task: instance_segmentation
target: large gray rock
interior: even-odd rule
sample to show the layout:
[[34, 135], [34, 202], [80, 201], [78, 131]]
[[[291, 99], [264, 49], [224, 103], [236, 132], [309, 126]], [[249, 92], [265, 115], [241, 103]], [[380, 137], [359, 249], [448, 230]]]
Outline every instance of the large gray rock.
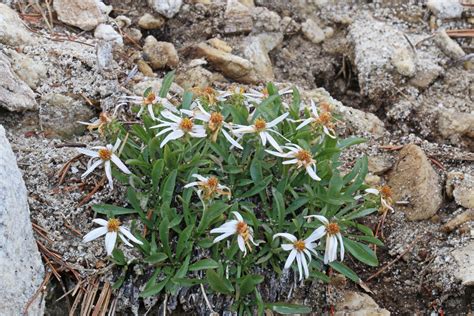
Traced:
[[250, 36], [245, 39], [244, 44], [244, 49], [243, 53], [246, 58], [251, 61], [259, 77], [263, 81], [271, 81], [275, 79], [273, 69], [272, 63], [268, 54], [269, 52], [282, 43], [283, 39], [283, 34], [278, 32], [271, 33], [262, 33], [255, 36]]
[[37, 104], [35, 100], [35, 94], [28, 85], [19, 78], [12, 69], [10, 62], [6, 56], [0, 51], [0, 107], [3, 107], [10, 111], [20, 112], [22, 111], [35, 109], [37, 108]]
[[464, 246], [465, 247], [460, 247], [454, 250], [452, 254], [458, 264], [458, 268], [455, 272], [456, 278], [460, 280], [464, 286], [474, 286], [474, 241], [471, 241]]
[[[21, 173], [16, 164], [16, 158], [6, 137], [4, 128], [0, 124], [0, 284], [0, 315], [22, 315], [26, 305], [39, 287], [43, 280], [44, 270], [33, 234], [29, 208], [27, 201], [27, 191]], [[28, 315], [43, 315], [44, 303], [39, 297], [29, 306]]]
[[17, 13], [8, 6], [4, 4], [0, 3], [0, 43], [13, 46], [21, 45], [31, 43], [33, 39], [30, 33], [26, 28], [19, 17]]

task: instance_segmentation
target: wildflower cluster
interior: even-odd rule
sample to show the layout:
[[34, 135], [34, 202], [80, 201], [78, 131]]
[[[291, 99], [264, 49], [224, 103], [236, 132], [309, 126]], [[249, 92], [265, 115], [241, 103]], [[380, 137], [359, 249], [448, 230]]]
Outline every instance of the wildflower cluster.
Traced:
[[[95, 219], [96, 224], [103, 225], [83, 237], [86, 242], [106, 234], [106, 250], [115, 263], [124, 267], [124, 275], [117, 280], [116, 288], [125, 280], [128, 263], [120, 249], [116, 246], [117, 236], [129, 247], [132, 241], [144, 257], [142, 269], [154, 269], [140, 296], [145, 297], [162, 293], [175, 294], [180, 287], [205, 285], [208, 291], [235, 296], [233, 308], [241, 314], [260, 312], [266, 307], [276, 311], [283, 305], [265, 301], [259, 290], [266, 278], [273, 274], [285, 277], [295, 274], [302, 285], [305, 279], [329, 281], [324, 272], [329, 266], [354, 281], [359, 282], [357, 275], [342, 262], [347, 255], [373, 267], [379, 262], [368, 244], [382, 245], [369, 228], [356, 220], [377, 211], [378, 207], [365, 195], [377, 193], [363, 184], [367, 169], [367, 157], [358, 158], [351, 170], [341, 170], [340, 153], [347, 147], [363, 142], [360, 138], [339, 139], [336, 132], [339, 119], [326, 103], [310, 100], [309, 104], [302, 102], [297, 89], [283, 89], [280, 93], [272, 83], [260, 91], [234, 88], [229, 91], [220, 91], [210, 88], [193, 90], [185, 93], [179, 102], [171, 98], [169, 91], [173, 74], [165, 77], [160, 91], [145, 90], [144, 97], [127, 97], [141, 121], [133, 126], [117, 123], [116, 134], [106, 136], [109, 146], [79, 150], [83, 154], [92, 157], [83, 178], [103, 164], [112, 189], [113, 179], [127, 186], [128, 208], [104, 204], [92, 206], [97, 213], [107, 215], [109, 220]], [[132, 219], [132, 233], [121, 225], [119, 218]], [[380, 190], [382, 207], [389, 205], [385, 192]], [[118, 169], [111, 171], [113, 164]]]

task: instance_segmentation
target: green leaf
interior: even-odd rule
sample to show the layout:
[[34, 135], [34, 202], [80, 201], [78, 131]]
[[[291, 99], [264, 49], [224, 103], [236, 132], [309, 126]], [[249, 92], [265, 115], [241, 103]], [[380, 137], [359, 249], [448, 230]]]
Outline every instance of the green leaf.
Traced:
[[170, 207], [176, 182], [177, 172], [175, 168], [168, 176], [164, 182], [160, 192], [161, 200], [161, 207], [166, 209]]
[[239, 285], [240, 297], [243, 297], [253, 292], [257, 284], [263, 282], [264, 278], [263, 276], [259, 275], [247, 275], [239, 280]]
[[171, 250], [169, 240], [169, 222], [167, 218], [163, 218], [159, 226], [159, 234], [161, 242], [166, 254], [170, 257], [171, 257]]
[[190, 241], [191, 234], [194, 228], [194, 225], [191, 225], [187, 227], [179, 234], [178, 244], [177, 242], [176, 251], [176, 258], [180, 258], [186, 248], [190, 248], [188, 247], [193, 244], [193, 241]]
[[175, 71], [172, 71], [165, 75], [165, 76], [163, 79], [159, 94], [159, 97], [164, 98], [166, 98], [173, 81], [174, 81], [174, 79]]
[[145, 258], [144, 261], [151, 264], [154, 264], [165, 261], [168, 257], [169, 256], [164, 253], [158, 252], [159, 253], [155, 253]]
[[255, 184], [253, 188], [241, 195], [240, 198], [247, 198], [257, 194], [264, 190], [268, 185], [271, 181], [273, 176], [271, 175], [270, 175], [261, 181]]
[[279, 226], [281, 228], [283, 225], [285, 217], [285, 205], [283, 195], [274, 188], [272, 190], [273, 198], [274, 196], [273, 203], [273, 208], [276, 209]]
[[215, 260], [208, 258], [207, 259], [203, 259], [190, 265], [189, 267], [189, 271], [194, 271], [212, 269], [216, 269], [220, 266], [219, 265]]
[[114, 217], [122, 215], [131, 214], [137, 213], [137, 211], [133, 209], [130, 209], [113, 205], [105, 204], [97, 204], [92, 206], [92, 208], [95, 212], [113, 217]]
[[218, 293], [228, 294], [232, 294], [234, 291], [234, 289], [231, 283], [228, 279], [224, 278], [219, 275], [213, 270], [209, 269], [206, 273], [206, 277], [209, 285], [211, 289]]
[[230, 206], [220, 201], [217, 201], [212, 204], [209, 208], [205, 210], [199, 224], [197, 231], [199, 233], [201, 233], [208, 228], [213, 221], [224, 213]]
[[159, 159], [154, 162], [151, 174], [151, 176], [153, 188], [157, 189], [159, 185], [164, 169], [164, 161], [163, 159]]
[[306, 306], [294, 304], [284, 303], [273, 303], [269, 304], [266, 304], [266, 307], [270, 309], [275, 312], [282, 314], [298, 314], [311, 313], [311, 308]]
[[176, 284], [180, 286], [186, 287], [190, 287], [196, 285], [204, 283], [204, 280], [200, 279], [181, 278], [172, 278], [171, 281]]
[[153, 285], [148, 288], [145, 288], [145, 290], [141, 292], [139, 296], [143, 298], [156, 295], [160, 293], [169, 281], [169, 277], [164, 280], [158, 283]]
[[343, 149], [354, 145], [359, 144], [366, 142], [366, 139], [359, 137], [352, 136], [352, 137], [347, 138], [339, 141], [337, 145], [338, 148]]
[[118, 265], [123, 266], [127, 264], [127, 261], [123, 253], [120, 249], [116, 248], [114, 248], [112, 254], [112, 258], [111, 258], [114, 263]]
[[332, 268], [350, 279], [355, 282], [358, 283], [360, 280], [356, 273], [353, 271], [351, 269], [341, 262], [335, 261], [334, 261], [328, 264], [332, 267]]
[[144, 92], [143, 95], [145, 98], [149, 96], [149, 95], [152, 91], [152, 87], [148, 87]]
[[375, 208], [369, 208], [367, 209], [357, 210], [352, 212], [345, 216], [344, 215], [344, 219], [349, 220], [351, 220], [366, 216], [371, 214], [377, 211], [379, 209]]
[[355, 258], [364, 263], [370, 266], [378, 266], [379, 263], [377, 258], [374, 252], [366, 245], [343, 237], [344, 245], [344, 246]]
[[186, 91], [183, 96], [182, 100], [182, 104], [181, 108], [184, 109], [190, 109], [191, 104], [193, 99], [193, 93], [190, 91]]

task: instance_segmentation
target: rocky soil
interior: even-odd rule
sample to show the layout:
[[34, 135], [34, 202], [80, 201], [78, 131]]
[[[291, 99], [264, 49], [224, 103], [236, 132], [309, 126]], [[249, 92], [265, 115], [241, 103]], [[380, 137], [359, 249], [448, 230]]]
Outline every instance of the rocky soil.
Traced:
[[[72, 306], [77, 294], [76, 283], [86, 288], [115, 278], [112, 265], [105, 261], [101, 243], [82, 244], [81, 237], [91, 229], [92, 204], [99, 202], [123, 203], [123, 191], [98, 191], [87, 201], [80, 203], [100, 179], [89, 178], [84, 183], [79, 176], [85, 167], [83, 161], [73, 160], [66, 178], [61, 179], [63, 165], [78, 154], [73, 147], [98, 142], [77, 121], [91, 121], [102, 111], [112, 112], [123, 100], [123, 96], [140, 95], [148, 86], [159, 87], [164, 73], [176, 70], [176, 83], [172, 88], [173, 94], [180, 94], [187, 88], [212, 86], [224, 89], [234, 86], [263, 88], [263, 83], [273, 81], [285, 86], [298, 85], [304, 100], [329, 101], [342, 118], [338, 134], [364, 136], [369, 140], [344, 154], [348, 165], [363, 153], [369, 156], [369, 184], [389, 183], [395, 193], [395, 211], [387, 214], [383, 230], [384, 246], [377, 249], [381, 267], [369, 268], [348, 261], [366, 283], [363, 287], [344, 281], [293, 289], [291, 298], [285, 287], [271, 295], [312, 306], [316, 314], [355, 315], [463, 315], [473, 312], [474, 264], [474, 108], [474, 2], [452, 0], [405, 1], [257, 0], [103, 0], [61, 0], [33, 2], [3, 0], [0, 7], [0, 124], [4, 126], [26, 186], [35, 236], [51, 253], [42, 252], [46, 273], [53, 272], [51, 284], [41, 295], [46, 298], [46, 315], [61, 315]], [[159, 310], [163, 300], [139, 301], [137, 288], [127, 284], [111, 296], [111, 308], [126, 314]], [[209, 313], [199, 292], [190, 290], [168, 300], [168, 311], [204, 314]], [[16, 227], [4, 224], [0, 213], [0, 236], [11, 236]], [[10, 159], [2, 159], [4, 143], [0, 141], [0, 175]], [[4, 238], [0, 242], [0, 271], [5, 261]], [[374, 214], [366, 224], [375, 229], [380, 218]], [[11, 297], [0, 294], [0, 312]], [[126, 115], [127, 104], [121, 106], [118, 115]], [[219, 306], [219, 298], [210, 297], [215, 306]], [[19, 277], [23, 282], [32, 276], [25, 274]], [[28, 247], [36, 247], [30, 239]]]

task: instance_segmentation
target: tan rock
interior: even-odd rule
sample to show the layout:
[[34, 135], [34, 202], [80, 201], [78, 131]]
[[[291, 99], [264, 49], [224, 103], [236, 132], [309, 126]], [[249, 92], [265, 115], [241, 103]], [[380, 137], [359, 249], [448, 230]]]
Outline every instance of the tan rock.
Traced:
[[378, 155], [374, 156], [369, 156], [368, 159], [368, 171], [377, 175], [381, 175], [388, 171], [392, 166], [393, 165], [389, 156], [385, 155]]
[[199, 57], [204, 57], [209, 63], [226, 77], [244, 83], [254, 84], [260, 81], [259, 80], [252, 63], [248, 60], [221, 50], [215, 48], [203, 42], [195, 46], [194, 56]]
[[176, 50], [172, 43], [164, 42], [160, 42], [156, 40], [156, 38], [150, 35], [145, 39], [145, 43], [143, 47], [144, 58], [148, 61], [150, 65], [154, 70], [166, 68], [167, 67], [172, 68], [176, 68], [179, 62], [179, 58]]
[[368, 295], [364, 293], [355, 292], [351, 291], [347, 291], [344, 295], [342, 301], [337, 303], [335, 307], [335, 316], [389, 316], [390, 312], [387, 310], [379, 307], [377, 303]]
[[312, 19], [308, 19], [303, 23], [301, 25], [301, 29], [306, 38], [312, 42], [316, 44], [318, 44], [325, 40], [325, 34], [321, 27], [313, 20]]
[[142, 29], [152, 30], [153, 29], [158, 29], [162, 27], [165, 23], [166, 22], [164, 18], [160, 16], [155, 16], [148, 13], [146, 13], [139, 19], [138, 24]]
[[232, 52], [232, 47], [222, 40], [217, 38], [213, 38], [211, 39], [210, 39], [206, 42], [209, 44], [213, 47], [220, 50], [228, 53]]
[[101, 11], [96, 0], [83, 0], [79, 1], [75, 0], [54, 0], [53, 5], [54, 9], [56, 12], [59, 20], [65, 23], [79, 28], [86, 31], [94, 29], [97, 25], [106, 21], [106, 18]]
[[226, 10], [224, 16], [224, 33], [229, 34], [249, 33], [253, 27], [253, 21], [251, 12], [249, 7], [241, 3], [237, 0], [227, 0]]
[[459, 136], [466, 136], [470, 138], [474, 139], [474, 114], [469, 113], [465, 113], [459, 112], [452, 110], [443, 109], [438, 111], [438, 130], [442, 137], [445, 138], [452, 139], [453, 142], [459, 142]]
[[399, 206], [396, 208], [406, 213], [408, 219], [413, 221], [427, 219], [435, 215], [442, 202], [441, 186], [439, 182], [439, 177], [421, 148], [413, 144], [408, 144], [400, 151], [399, 158], [389, 179], [389, 185], [393, 191], [395, 201], [404, 200], [410, 201], [408, 205]]
[[190, 67], [183, 70], [177, 73], [176, 78], [176, 82], [182, 87], [186, 90], [196, 87], [202, 89], [211, 86], [213, 82], [217, 79], [218, 75], [213, 73], [206, 69], [200, 66]]
[[243, 53], [246, 58], [251, 61], [255, 69], [259, 76], [262, 81], [271, 81], [275, 79], [273, 70], [273, 66], [268, 53], [281, 43], [283, 40], [283, 33], [263, 33], [255, 36], [250, 36], [245, 39], [244, 44], [244, 51]]
[[404, 76], [411, 77], [415, 74], [416, 68], [415, 60], [414, 55], [407, 47], [401, 47], [403, 48], [396, 49], [392, 55], [391, 60], [392, 65], [394, 66], [398, 73]]
[[458, 59], [466, 55], [465, 54], [465, 53], [459, 44], [455, 41], [449, 37], [445, 30], [439, 30], [434, 38], [435, 42], [438, 46], [443, 52], [445, 54], [449, 57], [454, 59]]

